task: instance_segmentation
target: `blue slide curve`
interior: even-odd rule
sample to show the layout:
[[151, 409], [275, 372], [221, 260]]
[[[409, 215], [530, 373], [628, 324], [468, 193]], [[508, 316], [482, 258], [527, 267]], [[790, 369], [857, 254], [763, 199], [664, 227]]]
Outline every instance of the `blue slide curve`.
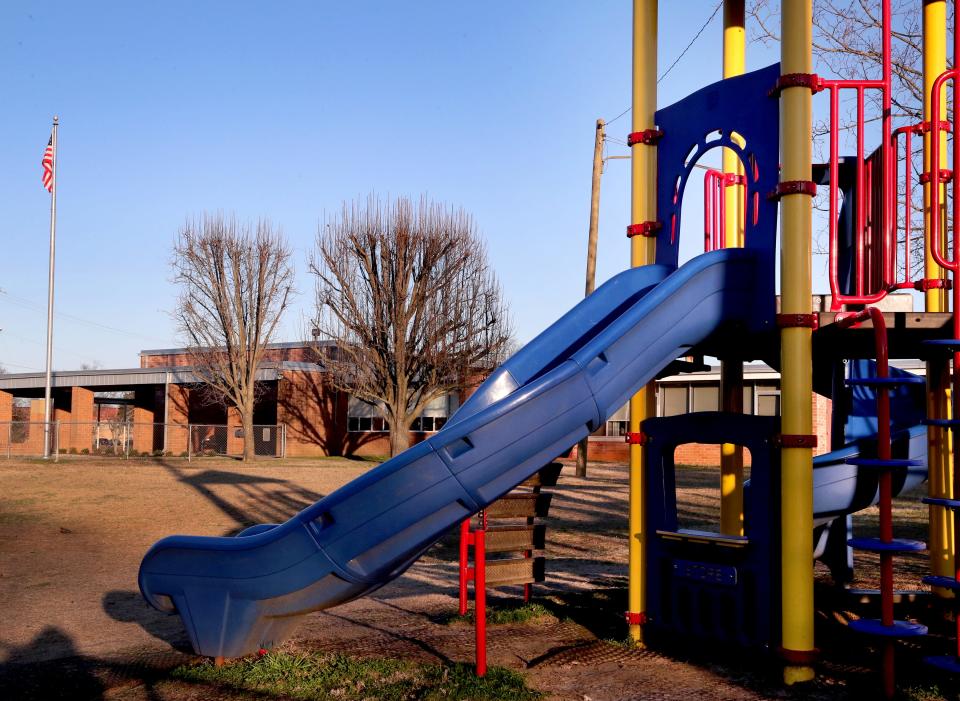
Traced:
[[[252, 526], [235, 537], [170, 536], [156, 543], [145, 555], [138, 575], [145, 600], [158, 609], [178, 612], [198, 655], [237, 657], [274, 645], [289, 633], [303, 615], [366, 595], [400, 575], [449, 529], [509, 491], [601, 425], [609, 415], [668, 364], [727, 324], [754, 329], [759, 320], [753, 304], [770, 295], [753, 250], [728, 249], [701, 255], [674, 271], [660, 265], [627, 270], [604, 284], [496, 370], [438, 433], [358, 478], [279, 525]], [[856, 445], [817, 459], [815, 510], [820, 523], [875, 502], [876, 482], [843, 461], [860, 450]], [[917, 429], [910, 429], [909, 452], [926, 447]]]
[[660, 265], [627, 270], [608, 281], [496, 370], [439, 432], [319, 501], [281, 525], [255, 527], [236, 537], [171, 536], [156, 543], [144, 557], [138, 577], [145, 600], [158, 609], [179, 613], [197, 654], [236, 657], [279, 642], [304, 614], [366, 595], [402, 573], [450, 528], [504, 494], [587, 435], [668, 364], [729, 321], [748, 326], [756, 322], [753, 305], [771, 293], [756, 288], [762, 284], [754, 251], [730, 248], [700, 256], [674, 271]]

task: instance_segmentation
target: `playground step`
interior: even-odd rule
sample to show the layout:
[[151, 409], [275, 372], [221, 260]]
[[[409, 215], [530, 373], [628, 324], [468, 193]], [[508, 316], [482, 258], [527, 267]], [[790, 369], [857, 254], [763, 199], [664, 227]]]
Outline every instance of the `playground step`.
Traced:
[[935, 497], [925, 497], [920, 500], [925, 504], [940, 506], [956, 510], [956, 509], [960, 509], [960, 500], [956, 499], [941, 498]]
[[922, 345], [934, 348], [941, 348], [947, 350], [960, 349], [960, 340], [956, 339], [929, 339], [921, 341]]
[[703, 531], [688, 529], [681, 529], [677, 531], [664, 530], [659, 529], [655, 532], [662, 539], [702, 544], [718, 545], [724, 547], [740, 548], [745, 547], [749, 544], [749, 539], [744, 536], [735, 536]]
[[863, 467], [872, 468], [888, 469], [903, 468], [923, 465], [924, 461], [916, 459], [890, 459], [866, 458], [855, 457], [847, 459], [846, 464]]
[[945, 588], [955, 590], [960, 590], [960, 583], [957, 579], [947, 576], [929, 575], [922, 578], [922, 582], [931, 586]]
[[485, 535], [485, 548], [487, 553], [512, 552], [544, 549], [546, 525], [534, 525], [532, 526], [501, 526], [487, 528]]
[[884, 541], [879, 538], [852, 538], [847, 541], [849, 546], [855, 549], [878, 553], [889, 552], [916, 552], [926, 550], [926, 545], [923, 541], [904, 539], [893, 539], [890, 541]]
[[[895, 590], [893, 593], [893, 604], [912, 604], [929, 597], [930, 592], [926, 590]], [[845, 591], [853, 598], [856, 599], [857, 603], [864, 604], [876, 603], [881, 595], [881, 590], [873, 588], [850, 588]]]
[[954, 674], [960, 674], [960, 657], [954, 656], [946, 655], [944, 656], [933, 656], [924, 658], [925, 663], [942, 671]]
[[845, 381], [846, 386], [859, 386], [878, 387], [883, 386], [888, 387], [909, 384], [926, 384], [925, 377], [912, 375], [914, 376], [880, 377], [854, 378], [850, 378]]
[[933, 419], [925, 419], [920, 422], [924, 425], [929, 426], [952, 428], [960, 425], [960, 419], [949, 419], [935, 418]]
[[877, 636], [892, 638], [907, 638], [923, 636], [927, 634], [927, 627], [921, 624], [907, 621], [895, 620], [891, 626], [884, 625], [879, 619], [863, 619], [850, 621], [848, 625], [850, 629], [860, 633]]
[[515, 558], [500, 560], [487, 561], [485, 568], [485, 582], [488, 587], [494, 587], [539, 582], [543, 582], [545, 578], [545, 560], [541, 557], [535, 558]]
[[491, 504], [485, 511], [487, 518], [500, 518], [545, 517], [548, 512], [552, 497], [550, 493], [525, 493], [516, 494], [512, 493], [504, 496]]

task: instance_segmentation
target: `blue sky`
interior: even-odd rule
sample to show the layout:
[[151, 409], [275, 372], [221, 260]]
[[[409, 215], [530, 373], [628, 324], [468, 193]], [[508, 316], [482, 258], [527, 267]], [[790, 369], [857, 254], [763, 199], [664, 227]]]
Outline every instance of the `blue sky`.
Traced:
[[[314, 297], [305, 261], [324, 213], [365, 194], [429, 196], [468, 209], [475, 217], [512, 309], [520, 341], [529, 340], [582, 297], [595, 119], [618, 116], [630, 103], [631, 3], [624, 0], [554, 2], [324, 2], [4, 3], [0, 11], [0, 92], [7, 98], [0, 114], [0, 203], [4, 252], [0, 268], [0, 363], [13, 373], [43, 369], [49, 197], [40, 184], [40, 160], [54, 113], [60, 116], [57, 273], [54, 368], [71, 369], [94, 361], [106, 367], [136, 367], [138, 350], [179, 345], [169, 314], [175, 298], [168, 265], [174, 233], [185, 220], [206, 210], [236, 212], [241, 219], [270, 218], [281, 227], [294, 247], [300, 293], [278, 340], [296, 340]], [[610, 161], [603, 180], [598, 283], [627, 266], [628, 162]], [[720, 77], [721, 18], [720, 13], [660, 87], [659, 100], [663, 106]], [[711, 1], [661, 2], [659, 59], [662, 71], [673, 61], [717, 5]], [[776, 49], [749, 46], [748, 70], [777, 61]], [[629, 130], [629, 114], [612, 125], [609, 134], [622, 140]]]

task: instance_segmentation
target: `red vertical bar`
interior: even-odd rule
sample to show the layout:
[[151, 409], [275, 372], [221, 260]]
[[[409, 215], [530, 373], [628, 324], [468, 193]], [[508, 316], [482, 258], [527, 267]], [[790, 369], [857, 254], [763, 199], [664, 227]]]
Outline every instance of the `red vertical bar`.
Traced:
[[891, 0], [883, 0], [882, 17], [883, 84], [882, 91], [882, 202], [881, 206], [882, 218], [880, 237], [883, 247], [883, 283], [890, 285], [895, 283], [895, 272], [892, 257], [895, 245], [894, 229], [895, 225], [895, 208], [893, 202], [896, 192], [891, 187], [892, 166], [891, 161], [892, 110], [891, 81]]
[[726, 248], [726, 213], [725, 180], [724, 176], [721, 172], [716, 178], [716, 190], [718, 202], [717, 211], [718, 209], [718, 225], [715, 233], [716, 239], [715, 248], [718, 249]]
[[857, 121], [856, 125], [857, 137], [856, 187], [857, 189], [855, 227], [856, 279], [856, 294], [860, 296], [865, 294], [864, 281], [864, 242], [865, 214], [865, 170], [864, 147], [864, 98], [863, 87], [855, 87], [857, 99]]
[[831, 84], [829, 88], [830, 98], [830, 116], [829, 127], [830, 143], [829, 210], [828, 222], [829, 234], [829, 280], [832, 298], [832, 310], [840, 310], [840, 295], [838, 263], [838, 189], [839, 171], [838, 100], [838, 88]]
[[470, 534], [469, 528], [470, 520], [466, 519], [461, 524], [460, 531], [459, 554], [459, 615], [464, 617], [467, 613], [467, 608], [468, 604], [467, 600], [468, 564], [468, 549]]
[[712, 182], [712, 171], [707, 171], [704, 175], [704, 252], [709, 252], [713, 249], [711, 247], [712, 225]]
[[486, 608], [485, 585], [485, 533], [482, 529], [474, 533], [475, 577], [474, 581], [475, 601], [476, 666], [476, 673], [479, 677], [485, 676], [487, 670], [486, 653]]

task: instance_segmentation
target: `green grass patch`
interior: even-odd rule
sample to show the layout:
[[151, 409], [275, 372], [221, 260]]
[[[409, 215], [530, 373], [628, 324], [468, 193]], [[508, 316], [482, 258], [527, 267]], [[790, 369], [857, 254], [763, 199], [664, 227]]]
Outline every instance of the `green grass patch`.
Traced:
[[[546, 607], [540, 603], [531, 602], [514, 605], [504, 605], [487, 608], [487, 625], [524, 623], [547, 617], [555, 618], [554, 614]], [[474, 610], [470, 609], [465, 616], [453, 615], [448, 619], [448, 623], [455, 623], [460, 622], [474, 624], [475, 620]]]
[[389, 659], [358, 659], [339, 654], [305, 653], [269, 653], [261, 657], [243, 659], [218, 667], [209, 661], [177, 667], [171, 673], [172, 678], [180, 681], [299, 699], [335, 698], [344, 701], [374, 698], [387, 701], [415, 700], [430, 701], [449, 701], [481, 699], [492, 701], [534, 701], [543, 695], [527, 687], [522, 676], [517, 672], [499, 667], [490, 667], [485, 678], [476, 677], [471, 666], [464, 664], [421, 664]]
[[948, 693], [943, 692], [936, 684], [929, 686], [914, 686], [906, 688], [903, 692], [903, 698], [909, 701], [941, 701], [948, 700], [953, 701], [960, 698], [960, 692], [956, 691]]

